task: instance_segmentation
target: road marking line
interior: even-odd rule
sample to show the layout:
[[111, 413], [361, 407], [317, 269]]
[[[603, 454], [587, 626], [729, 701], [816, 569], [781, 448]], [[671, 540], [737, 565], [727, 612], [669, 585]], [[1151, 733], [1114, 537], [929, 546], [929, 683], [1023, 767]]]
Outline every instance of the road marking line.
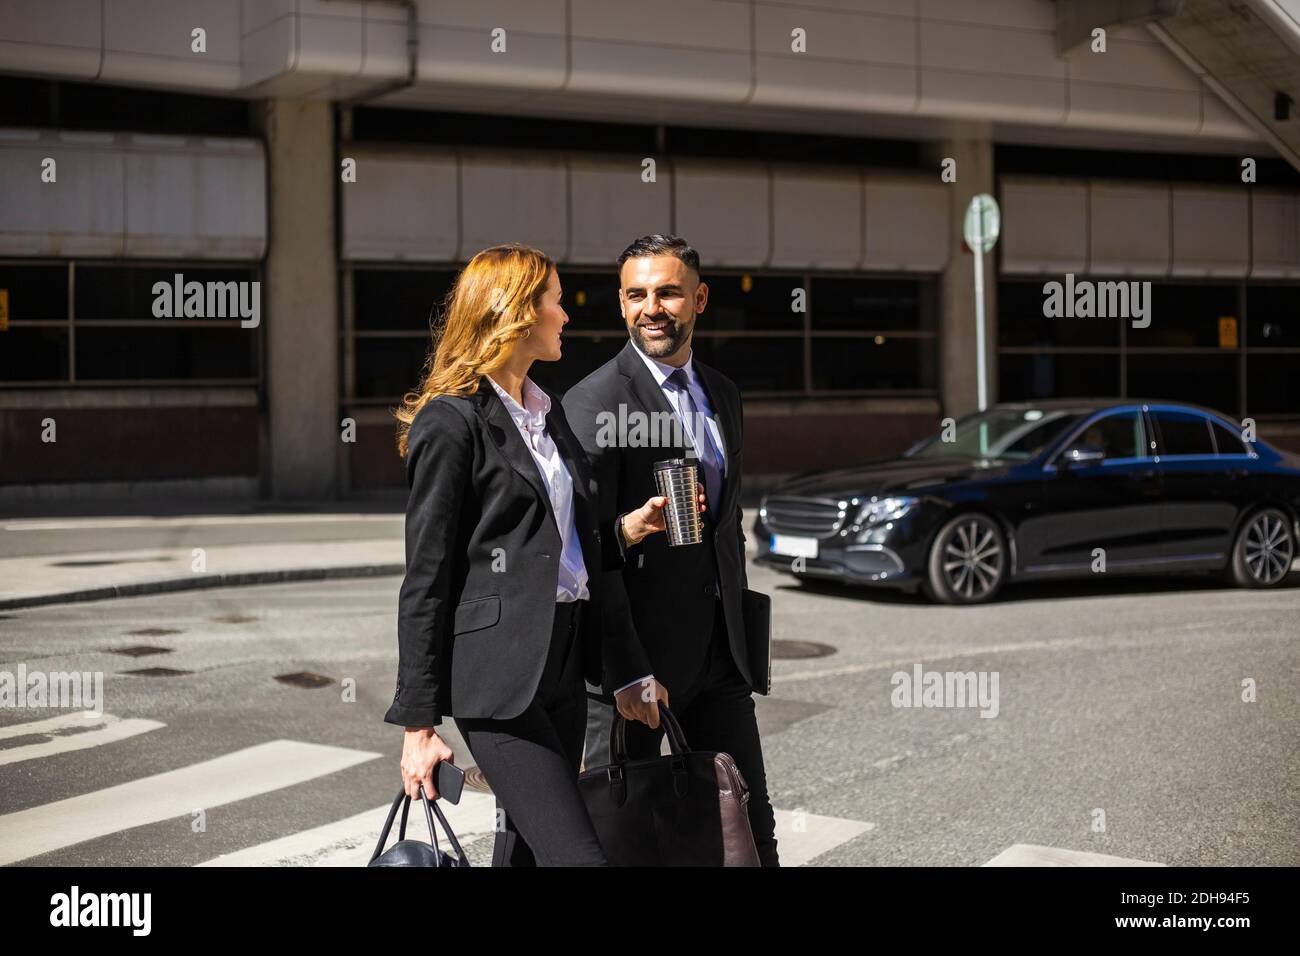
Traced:
[[1078, 851], [1032, 844], [1015, 844], [1003, 851], [982, 866], [991, 867], [1165, 867], [1163, 863], [1125, 858], [1085, 851]]
[[164, 723], [146, 719], [125, 719], [109, 714], [96, 715], [92, 712], [86, 711], [62, 715], [44, 720], [0, 727], [0, 740], [36, 735], [50, 735], [52, 739], [0, 749], [0, 766], [101, 746], [165, 727]]
[[[197, 865], [206, 867], [235, 866], [364, 866], [368, 863], [391, 805], [387, 803], [371, 810], [337, 821], [216, 857]], [[463, 847], [494, 832], [495, 800], [491, 795], [466, 790], [457, 806], [443, 801], [438, 804]], [[428, 832], [422, 809], [413, 805], [408, 820], [407, 838], [427, 841]], [[435, 819], [440, 847], [446, 852], [452, 852], [449, 844]], [[391, 847], [397, 840], [398, 821], [395, 820], [386, 846]]]
[[298, 784], [381, 757], [376, 753], [290, 740], [275, 740], [185, 767], [93, 792], [0, 816], [0, 866], [133, 828], [191, 814], [199, 808], [206, 810]]
[[779, 859], [781, 867], [804, 866], [817, 857], [855, 838], [861, 834], [875, 829], [875, 823], [812, 814], [801, 811], [778, 810], [774, 810], [776, 821], [775, 832]]

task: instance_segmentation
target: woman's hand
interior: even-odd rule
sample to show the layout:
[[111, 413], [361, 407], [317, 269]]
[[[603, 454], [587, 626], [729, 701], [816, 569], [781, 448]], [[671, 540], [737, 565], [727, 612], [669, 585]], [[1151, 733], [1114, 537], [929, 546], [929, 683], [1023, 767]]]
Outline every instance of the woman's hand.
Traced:
[[[640, 508], [622, 515], [622, 531], [625, 540], [629, 546], [637, 544], [650, 534], [665, 530], [663, 510], [667, 502], [666, 496], [653, 496]], [[698, 496], [699, 510], [702, 514], [707, 510], [705, 493], [701, 487]]]
[[438, 799], [438, 794], [434, 782], [437, 763], [445, 759], [454, 763], [454, 753], [439, 736], [434, 728], [418, 728], [408, 727], [405, 732], [401, 764], [401, 774], [405, 793], [413, 799], [419, 799], [419, 787], [422, 782], [425, 793], [430, 799]]

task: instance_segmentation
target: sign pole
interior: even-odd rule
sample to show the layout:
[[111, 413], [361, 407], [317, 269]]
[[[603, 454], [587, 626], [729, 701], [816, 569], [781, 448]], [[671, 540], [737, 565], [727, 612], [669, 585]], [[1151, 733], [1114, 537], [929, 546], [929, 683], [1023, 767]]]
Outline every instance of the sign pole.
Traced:
[[978, 212], [974, 218], [974, 283], [976, 314], [978, 412], [984, 412], [987, 407], [984, 280], [983, 261], [983, 216]]

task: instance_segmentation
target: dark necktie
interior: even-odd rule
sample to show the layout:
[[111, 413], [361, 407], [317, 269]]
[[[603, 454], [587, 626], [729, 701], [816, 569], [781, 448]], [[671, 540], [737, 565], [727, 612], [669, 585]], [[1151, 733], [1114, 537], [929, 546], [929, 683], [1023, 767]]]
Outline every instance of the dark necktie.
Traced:
[[723, 479], [721, 456], [713, 441], [709, 428], [691, 394], [685, 369], [677, 368], [667, 379], [674, 387], [680, 396], [679, 407], [684, 413], [687, 420], [683, 423], [687, 434], [693, 445], [702, 469], [709, 510], [716, 517], [721, 506]]

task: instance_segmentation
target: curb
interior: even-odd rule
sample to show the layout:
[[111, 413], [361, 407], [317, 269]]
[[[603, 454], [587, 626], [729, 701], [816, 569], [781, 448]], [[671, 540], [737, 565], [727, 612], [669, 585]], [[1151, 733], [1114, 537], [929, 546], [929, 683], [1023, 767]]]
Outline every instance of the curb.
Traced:
[[300, 581], [366, 577], [404, 574], [405, 564], [391, 564], [289, 569], [205, 575], [33, 596], [0, 600], [0, 610], [16, 609], [86, 601], [93, 601], [161, 593], [224, 587], [232, 587]]

